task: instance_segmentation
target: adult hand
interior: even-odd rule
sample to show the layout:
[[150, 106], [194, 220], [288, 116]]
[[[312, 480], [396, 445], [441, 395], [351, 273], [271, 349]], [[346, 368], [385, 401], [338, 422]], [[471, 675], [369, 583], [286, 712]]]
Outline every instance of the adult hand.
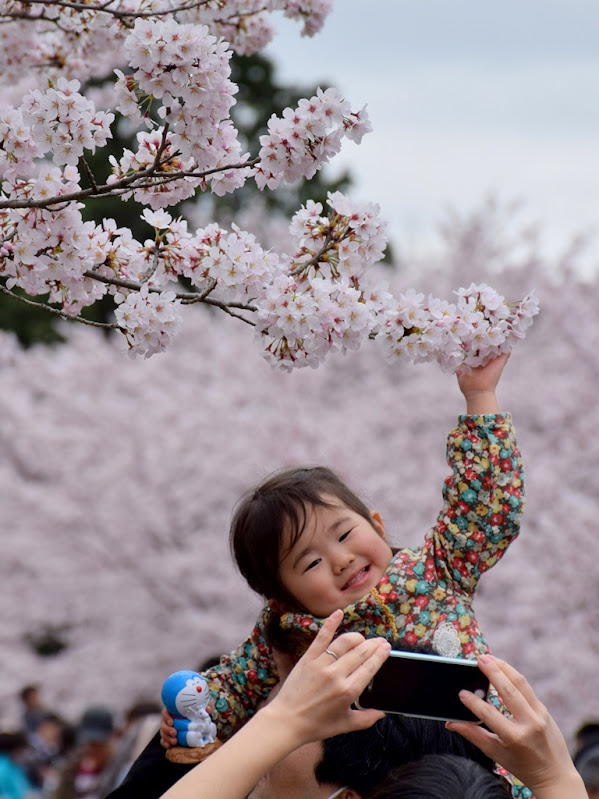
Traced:
[[285, 718], [294, 728], [298, 743], [322, 739], [344, 732], [368, 728], [385, 714], [374, 709], [354, 710], [350, 707], [357, 699], [373, 676], [387, 658], [391, 648], [388, 642], [381, 638], [364, 639], [360, 633], [346, 633], [333, 640], [333, 636], [343, 617], [343, 611], [337, 610], [326, 619], [312, 644], [287, 677], [275, 698], [261, 712]]
[[350, 708], [391, 651], [390, 646], [383, 638], [365, 639], [359, 633], [348, 633], [332, 639], [343, 617], [343, 611], [337, 610], [326, 620], [309, 648], [281, 685], [279, 693], [222, 746], [170, 788], [163, 799], [210, 799], [217, 795], [222, 799], [242, 799], [275, 763], [303, 744], [345, 732], [366, 728], [383, 716], [382, 712], [371, 709], [358, 711]]
[[448, 722], [445, 727], [457, 732], [481, 749], [484, 753], [507, 769], [531, 789], [538, 799], [562, 799], [567, 796], [571, 799], [587, 799], [584, 784], [575, 770], [564, 739], [556, 723], [524, 677], [508, 663], [487, 654], [478, 659], [479, 666], [499, 693], [512, 718], [508, 718], [492, 705], [468, 691], [460, 691], [460, 699], [490, 730], [485, 729], [475, 724], [463, 722]]

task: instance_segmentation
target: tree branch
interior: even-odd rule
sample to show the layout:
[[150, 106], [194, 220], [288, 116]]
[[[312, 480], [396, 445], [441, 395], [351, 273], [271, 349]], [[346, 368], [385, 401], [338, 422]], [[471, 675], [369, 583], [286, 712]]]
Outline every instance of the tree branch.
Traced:
[[326, 252], [330, 249], [332, 244], [341, 242], [349, 234], [349, 225], [340, 236], [333, 238], [332, 232], [327, 233], [322, 247], [312, 258], [305, 262], [300, 264], [295, 268], [289, 272], [290, 276], [294, 276], [308, 270], [311, 266], [316, 266]]
[[[248, 303], [229, 302], [227, 303], [214, 299], [208, 295], [216, 288], [216, 281], [211, 279], [207, 288], [202, 292], [174, 292], [177, 299], [181, 300], [183, 304], [193, 304], [201, 302], [216, 307], [253, 325], [255, 324], [244, 317], [240, 315], [233, 313], [231, 309], [243, 310], [253, 312], [257, 311], [257, 307]], [[129, 289], [133, 291], [140, 291], [142, 287], [141, 283], [122, 278], [105, 276], [90, 270], [88, 270], [83, 273], [85, 277], [91, 278], [107, 284]], [[165, 288], [148, 287], [150, 292], [161, 293]]]
[[[22, 199], [0, 200], [0, 209], [8, 208], [12, 209], [23, 208], [48, 208], [53, 205], [61, 205], [89, 198], [104, 196], [119, 196], [124, 193], [141, 188], [146, 188], [190, 176], [200, 178], [222, 171], [252, 167], [259, 159], [255, 159], [241, 163], [212, 168], [203, 172], [183, 171], [167, 175], [156, 175], [156, 169], [171, 160], [172, 156], [133, 175], [126, 176], [109, 184], [107, 183], [79, 191], [43, 199]], [[136, 185], [136, 181], [142, 181], [149, 178], [153, 179], [149, 183]]]
[[75, 314], [70, 314], [59, 309], [54, 308], [48, 304], [43, 302], [35, 302], [20, 295], [14, 293], [0, 283], [0, 291], [15, 300], [36, 308], [41, 308], [44, 310], [57, 315], [64, 319], [81, 323], [91, 326], [107, 329], [120, 329], [119, 325], [115, 323], [103, 323], [90, 320]]
[[[108, 2], [96, 5], [79, 2], [70, 2], [66, 0], [22, 0], [27, 5], [41, 5], [51, 7], [58, 7], [89, 12], [95, 12], [108, 14], [118, 19], [129, 19], [151, 17], [157, 17], [195, 9], [208, 4], [212, 0], [200, 0], [156, 11], [121, 11], [109, 8], [115, 0], [108, 0]], [[52, 22], [51, 18], [30, 15], [26, 15], [22, 12], [7, 12], [2, 14], [2, 17], [25, 19], [36, 21], [41, 18]]]

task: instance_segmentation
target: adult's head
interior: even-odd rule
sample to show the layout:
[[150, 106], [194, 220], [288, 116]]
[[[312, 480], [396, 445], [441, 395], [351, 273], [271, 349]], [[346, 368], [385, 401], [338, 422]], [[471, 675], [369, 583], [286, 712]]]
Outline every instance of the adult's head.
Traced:
[[575, 746], [576, 754], [591, 746], [599, 745], [599, 721], [595, 720], [591, 721], [586, 721], [579, 726], [575, 733]]
[[283, 796], [287, 799], [326, 799], [340, 790], [339, 799], [359, 799], [368, 795], [393, 769], [429, 754], [450, 754], [470, 759], [488, 773], [492, 773], [493, 762], [477, 748], [457, 734], [446, 729], [443, 722], [389, 714], [368, 729], [339, 735], [320, 742], [312, 743], [300, 748], [279, 763], [263, 778], [250, 795], [250, 799], [276, 799]]
[[316, 778], [319, 783], [347, 785], [357, 792], [358, 796], [365, 796], [395, 768], [432, 754], [449, 754], [463, 757], [475, 762], [489, 773], [493, 772], [493, 761], [460, 735], [446, 729], [443, 721], [409, 717], [395, 714], [388, 714], [369, 729], [336, 736], [322, 741], [322, 756], [315, 769]]
[[393, 770], [379, 786], [369, 795], [367, 799], [508, 799], [511, 795], [506, 785], [499, 777], [468, 758], [452, 755], [428, 755], [419, 760], [411, 762]]
[[581, 751], [574, 759], [575, 766], [582, 778], [589, 797], [589, 799], [599, 799], [599, 742], [588, 746]]

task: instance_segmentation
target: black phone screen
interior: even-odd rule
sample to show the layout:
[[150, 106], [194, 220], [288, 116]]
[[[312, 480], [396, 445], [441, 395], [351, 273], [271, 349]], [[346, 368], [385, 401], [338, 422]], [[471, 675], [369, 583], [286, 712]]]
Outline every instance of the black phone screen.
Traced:
[[478, 718], [461, 703], [458, 694], [460, 690], [466, 689], [486, 699], [489, 686], [488, 680], [478, 667], [475, 662], [455, 659], [407, 655], [397, 656], [392, 652], [362, 694], [357, 704], [362, 708], [372, 708], [409, 715], [446, 720], [462, 720], [479, 722]]

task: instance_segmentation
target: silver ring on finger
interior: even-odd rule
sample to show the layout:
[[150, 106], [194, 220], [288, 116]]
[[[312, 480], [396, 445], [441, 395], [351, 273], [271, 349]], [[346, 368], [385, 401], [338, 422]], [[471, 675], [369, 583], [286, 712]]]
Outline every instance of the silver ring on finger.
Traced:
[[338, 655], [330, 649], [326, 648], [324, 652], [332, 656], [337, 660], [339, 660], [339, 655]]

